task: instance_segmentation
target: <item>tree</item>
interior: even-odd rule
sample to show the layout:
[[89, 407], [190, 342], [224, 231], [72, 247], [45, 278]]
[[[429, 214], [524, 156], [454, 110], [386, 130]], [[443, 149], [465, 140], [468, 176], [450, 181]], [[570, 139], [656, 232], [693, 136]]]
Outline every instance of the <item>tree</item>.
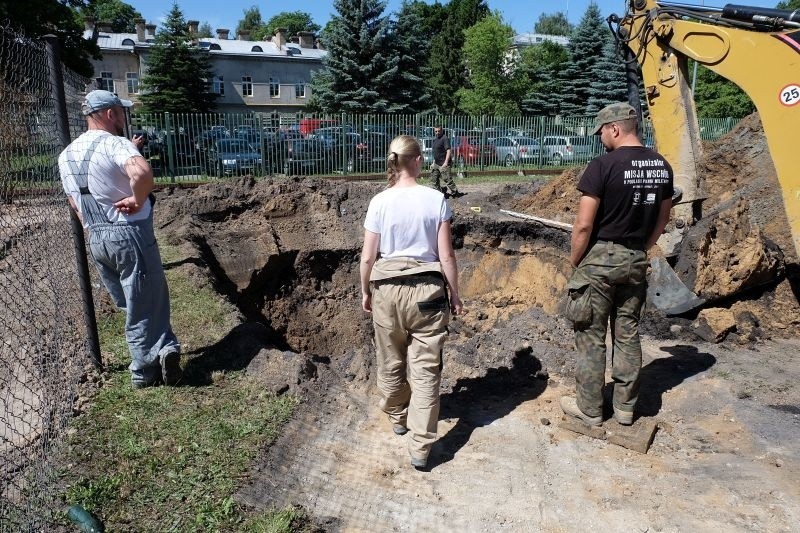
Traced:
[[562, 45], [549, 41], [545, 41], [538, 45], [524, 48], [520, 53], [519, 70], [524, 80], [525, 89], [523, 91], [524, 97], [520, 105], [523, 112], [535, 115], [549, 115], [553, 116], [559, 113], [563, 90], [563, 81], [559, 75], [564, 69], [569, 57], [567, 49]]
[[441, 31], [435, 34], [431, 46], [431, 53], [426, 73], [428, 91], [431, 95], [435, 106], [440, 113], [455, 113], [458, 109], [458, 100], [457, 91], [467, 85], [467, 74], [463, 62], [462, 48], [464, 43], [464, 31], [489, 14], [489, 10], [484, 0], [451, 0], [446, 9], [445, 17]]
[[312, 108], [328, 112], [375, 113], [400, 112], [405, 110], [404, 105], [393, 103], [399, 60], [392, 48], [389, 32], [389, 18], [383, 15], [386, 6], [385, 2], [378, 0], [334, 0], [334, 7], [337, 14], [332, 17], [323, 34], [323, 42], [328, 52], [323, 61], [324, 68], [312, 75]]
[[469, 74], [469, 86], [459, 89], [457, 93], [461, 110], [472, 115], [489, 114], [507, 116], [520, 113], [514, 93], [516, 77], [509, 53], [509, 46], [514, 34], [513, 29], [504, 23], [500, 14], [497, 12], [482, 19], [465, 31], [465, 39], [463, 53]]
[[568, 47], [570, 59], [562, 73], [562, 78], [564, 86], [563, 100], [561, 104], [561, 113], [567, 115], [583, 115], [590, 114], [589, 100], [594, 94], [591, 86], [596, 72], [596, 66], [603, 54], [603, 47], [606, 41], [598, 36], [604, 35], [608, 32], [596, 3], [591, 1], [581, 20], [572, 35]]
[[563, 12], [557, 12], [553, 14], [541, 14], [534, 26], [534, 32], [542, 34], [568, 36], [573, 32], [573, 26], [569, 22], [566, 16]]
[[198, 30], [197, 37], [202, 38], [209, 38], [213, 37], [212, 30], [210, 23], [204, 20], [199, 26]]
[[244, 10], [242, 19], [238, 23], [236, 29], [236, 36], [243, 32], [248, 32], [252, 35], [256, 33], [264, 24], [258, 6], [252, 6], [249, 8]]
[[286, 29], [288, 35], [295, 35], [302, 31], [315, 33], [319, 32], [321, 28], [318, 24], [314, 23], [309, 13], [298, 11], [292, 12], [282, 12], [277, 14], [272, 17], [257, 30], [252, 35], [254, 40], [265, 40], [272, 36], [277, 28], [282, 28]]
[[142, 81], [143, 92], [140, 98], [144, 112], [153, 113], [169, 112], [176, 113], [205, 113], [213, 109], [216, 95], [210, 92], [210, 84], [213, 76], [210, 67], [210, 63], [206, 52], [191, 44], [192, 37], [189, 33], [183, 14], [175, 2], [161, 30], [157, 34], [147, 59], [147, 69]]
[[135, 33], [135, 28], [134, 19], [143, 17], [134, 7], [120, 0], [89, 0], [89, 4], [82, 12], [84, 16], [92, 16], [97, 22], [110, 22], [112, 31], [118, 33]]
[[778, 3], [776, 7], [779, 9], [789, 10], [791, 11], [795, 10], [800, 9], [800, 0], [790, 0], [784, 1]]
[[418, 113], [430, 110], [432, 106], [432, 101], [425, 88], [423, 70], [426, 64], [430, 47], [430, 38], [429, 19], [426, 15], [430, 6], [418, 0], [411, 2], [404, 0], [392, 30], [393, 42], [399, 62], [395, 93], [393, 99], [395, 103], [405, 106], [405, 112], [412, 113]]
[[615, 38], [607, 31], [605, 37], [605, 43], [602, 50], [602, 55], [592, 68], [592, 81], [590, 87], [590, 94], [585, 112], [587, 114], [595, 114], [604, 107], [615, 102], [628, 101], [627, 83], [625, 73], [625, 66], [617, 51]]
[[704, 118], [734, 117], [740, 118], [752, 113], [755, 109], [754, 105], [747, 95], [737, 85], [703, 66], [698, 66], [694, 97], [698, 116]]
[[61, 57], [66, 66], [80, 74], [89, 77], [94, 73], [89, 58], [100, 58], [100, 51], [96, 42], [83, 39], [83, 26], [74, 15], [76, 11], [86, 7], [86, 0], [27, 0], [23, 1], [10, 1], [0, 2], [0, 20], [16, 31], [20, 31], [33, 39], [48, 34], [56, 35], [61, 46]]

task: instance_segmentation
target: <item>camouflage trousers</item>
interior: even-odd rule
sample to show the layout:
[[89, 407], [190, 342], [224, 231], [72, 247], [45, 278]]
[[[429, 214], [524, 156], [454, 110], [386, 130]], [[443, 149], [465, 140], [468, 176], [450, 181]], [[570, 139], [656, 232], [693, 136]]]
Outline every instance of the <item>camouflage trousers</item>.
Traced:
[[430, 172], [430, 180], [432, 187], [443, 192], [447, 189], [449, 189], [450, 193], [456, 193], [458, 190], [451, 173], [451, 165], [444, 167], [432, 162]]
[[577, 353], [576, 378], [577, 405], [584, 414], [594, 417], [602, 415], [606, 360], [606, 334], [609, 321], [611, 325], [613, 347], [612, 352], [613, 406], [618, 410], [632, 412], [637, 401], [642, 357], [638, 326], [646, 295], [646, 280], [647, 258], [646, 251], [628, 248], [619, 244], [599, 240], [591, 248], [579, 265], [569, 283], [570, 290], [581, 286], [589, 291], [592, 312], [591, 321], [587, 327], [575, 328], [575, 345]]

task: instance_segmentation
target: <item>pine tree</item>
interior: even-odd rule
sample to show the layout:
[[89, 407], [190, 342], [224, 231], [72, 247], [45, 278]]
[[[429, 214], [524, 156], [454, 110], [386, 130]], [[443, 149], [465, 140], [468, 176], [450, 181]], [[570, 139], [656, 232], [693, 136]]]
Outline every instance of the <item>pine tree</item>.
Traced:
[[603, 20], [599, 9], [596, 3], [591, 2], [571, 37], [568, 47], [570, 58], [561, 75], [564, 85], [563, 99], [561, 103], [561, 115], [589, 115], [589, 99], [593, 94], [591, 86], [596, 72], [595, 66], [602, 56], [605, 39], [601, 37], [609, 31]]
[[623, 102], [628, 100], [627, 86], [625, 74], [625, 65], [617, 50], [616, 42], [611, 32], [606, 32], [606, 41], [603, 47], [602, 55], [593, 67], [593, 80], [590, 87], [591, 91], [585, 113], [591, 115], [595, 114], [604, 107], [615, 102]]
[[538, 45], [523, 49], [521, 53], [520, 64], [521, 73], [527, 81], [525, 95], [520, 104], [521, 109], [525, 113], [535, 115], [548, 115], [553, 116], [559, 114], [563, 91], [563, 83], [559, 75], [568, 60], [568, 52], [564, 46], [550, 41], [546, 41]]
[[446, 15], [441, 31], [434, 36], [431, 46], [431, 54], [426, 74], [428, 90], [432, 97], [435, 106], [440, 113], [455, 113], [458, 109], [458, 100], [457, 91], [467, 85], [467, 74], [463, 59], [464, 31], [489, 14], [489, 9], [484, 0], [451, 0], [446, 9]]
[[423, 77], [423, 70], [426, 64], [430, 47], [430, 35], [427, 30], [427, 26], [423, 11], [427, 6], [421, 2], [404, 0], [395, 23], [393, 33], [396, 54], [399, 59], [395, 93], [393, 97], [395, 104], [402, 107], [400, 111], [406, 113], [418, 113], [430, 110], [432, 106], [432, 100], [426, 89]]
[[169, 112], [176, 113], [204, 113], [213, 110], [216, 95], [210, 92], [210, 84], [213, 76], [207, 53], [191, 44], [192, 37], [189, 33], [183, 14], [175, 2], [161, 31], [157, 34], [147, 59], [147, 69], [142, 81], [143, 93], [140, 98], [144, 112], [153, 113]]
[[323, 61], [324, 68], [312, 75], [312, 107], [328, 113], [340, 112], [359, 113], [384, 113], [402, 111], [404, 106], [393, 103], [399, 60], [392, 48], [388, 17], [383, 15], [386, 6], [385, 2], [378, 0], [335, 0], [334, 7], [338, 14], [332, 17], [325, 29], [322, 38], [328, 53]]

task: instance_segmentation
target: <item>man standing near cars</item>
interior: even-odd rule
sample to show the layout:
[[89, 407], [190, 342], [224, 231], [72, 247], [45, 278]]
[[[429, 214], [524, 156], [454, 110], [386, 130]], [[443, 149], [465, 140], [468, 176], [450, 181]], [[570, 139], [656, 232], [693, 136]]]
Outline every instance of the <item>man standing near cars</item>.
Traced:
[[[449, 192], [449, 197], [459, 197], [465, 194], [459, 192], [452, 177], [450, 165], [452, 158], [452, 152], [449, 137], [445, 135], [441, 125], [434, 126], [434, 139], [432, 145], [433, 162], [430, 167], [430, 179], [433, 188], [443, 193], [447, 196]], [[444, 181], [444, 187], [440, 184]]]
[[641, 144], [637, 136], [637, 114], [633, 107], [625, 103], [615, 103], [604, 108], [597, 115], [593, 135], [598, 135], [608, 153], [591, 160], [581, 176], [577, 187], [582, 193], [572, 234], [570, 262], [577, 268], [567, 285], [569, 293], [565, 314], [574, 324], [576, 354], [576, 397], [564, 396], [560, 401], [563, 412], [590, 425], [601, 425], [603, 420], [603, 388], [605, 381], [607, 324], [611, 318], [613, 347], [612, 352], [613, 406], [614, 418], [622, 425], [631, 425], [638, 394], [642, 356], [638, 328], [640, 315], [646, 296], [647, 250], [654, 245], [667, 224], [672, 204], [673, 172], [668, 162], [659, 154]]
[[132, 102], [120, 99], [110, 91], [96, 90], [88, 93], [82, 104], [82, 112], [87, 118], [88, 130], [72, 142], [59, 156], [59, 168], [63, 187], [70, 204], [88, 230], [89, 251], [104, 284], [116, 305], [126, 312], [125, 334], [132, 361], [129, 367], [133, 386], [139, 388], [161, 384], [176, 385], [180, 378], [180, 345], [171, 327], [168, 289], [153, 228], [153, 171], [132, 142], [122, 136], [126, 119], [124, 108], [133, 106]]

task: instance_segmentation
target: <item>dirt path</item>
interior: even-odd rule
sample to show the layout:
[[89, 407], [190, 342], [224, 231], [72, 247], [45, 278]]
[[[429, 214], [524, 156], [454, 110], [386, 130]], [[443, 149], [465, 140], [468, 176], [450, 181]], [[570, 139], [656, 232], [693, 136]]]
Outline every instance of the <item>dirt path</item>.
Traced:
[[[571, 391], [571, 378], [551, 375], [550, 381], [532, 380], [525, 386], [492, 393], [457, 406], [459, 391], [444, 394], [439, 442], [434, 449], [431, 472], [419, 472], [410, 467], [403, 437], [397, 437], [362, 386], [350, 384], [326, 391], [329, 402], [309, 405], [291, 425], [289, 432], [271, 449], [253, 480], [239, 495], [242, 501], [257, 507], [303, 504], [326, 530], [359, 531], [582, 531], [596, 529], [611, 531], [796, 531], [800, 510], [800, 409], [795, 405], [763, 405], [758, 397], [773, 397], [774, 391], [756, 388], [746, 399], [740, 388], [749, 384], [730, 376], [756, 360], [768, 362], [759, 369], [767, 389], [798, 381], [800, 365], [794, 356], [800, 346], [798, 342], [768, 343], [756, 351], [740, 348], [733, 351], [713, 345], [689, 345], [646, 341], [643, 402], [645, 414], [655, 416], [661, 426], [646, 456], [559, 428], [558, 396]], [[491, 371], [473, 385], [481, 390], [481, 380], [493, 380]]]

